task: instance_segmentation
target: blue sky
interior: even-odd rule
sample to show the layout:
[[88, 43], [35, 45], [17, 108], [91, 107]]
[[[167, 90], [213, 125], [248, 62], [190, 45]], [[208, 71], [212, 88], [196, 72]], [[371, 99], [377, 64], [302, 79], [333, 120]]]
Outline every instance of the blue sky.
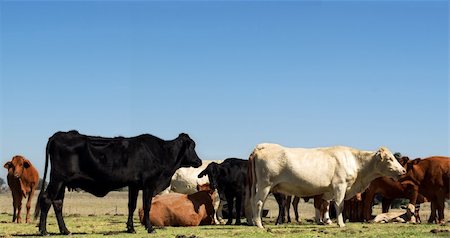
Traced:
[[1, 38], [0, 131], [0, 156], [3, 163], [17, 153], [28, 157], [42, 173], [47, 140], [54, 132], [76, 129], [85, 134], [105, 136], [132, 136], [149, 133], [168, 140], [185, 131], [197, 142], [197, 151], [202, 159], [247, 158], [257, 143], [272, 142], [292, 147], [312, 147], [344, 145], [371, 151], [384, 146], [414, 158], [435, 155], [450, 155], [449, 128], [448, 28], [449, 14], [447, 1], [235, 1], [168, 1], [0, 1]]

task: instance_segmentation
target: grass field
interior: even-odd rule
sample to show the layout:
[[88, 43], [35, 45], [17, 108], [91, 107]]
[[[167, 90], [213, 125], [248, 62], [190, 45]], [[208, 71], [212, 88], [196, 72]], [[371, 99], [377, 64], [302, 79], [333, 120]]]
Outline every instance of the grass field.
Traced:
[[[309, 221], [314, 215], [313, 204], [301, 202], [299, 207], [302, 224], [293, 224], [278, 226], [273, 225], [278, 211], [273, 199], [268, 200], [265, 207], [270, 209], [269, 217], [263, 219], [267, 229], [259, 229], [255, 227], [243, 226], [228, 226], [222, 225], [181, 228], [173, 227], [162, 229], [157, 229], [157, 233], [149, 235], [140, 224], [136, 212], [135, 219], [136, 234], [124, 234], [127, 209], [127, 192], [112, 192], [104, 198], [98, 198], [86, 193], [67, 192], [66, 195], [64, 211], [65, 219], [68, 228], [72, 233], [72, 237], [103, 237], [107, 235], [119, 237], [175, 237], [180, 234], [189, 237], [289, 237], [450, 237], [450, 228], [448, 223], [444, 226], [428, 224], [394, 224], [346, 223], [346, 228], [338, 228], [336, 224], [325, 226], [316, 225]], [[0, 194], [0, 237], [24, 236], [28, 237], [37, 235], [36, 221], [30, 224], [17, 224], [11, 223], [12, 215], [12, 205], [11, 194]], [[53, 212], [51, 210], [48, 220], [48, 230], [52, 235], [57, 236], [59, 232]], [[421, 212], [422, 220], [427, 220], [429, 213], [429, 206], [424, 206]], [[378, 214], [380, 209], [376, 206], [373, 212]], [[447, 207], [446, 216], [448, 221], [449, 210]], [[32, 206], [32, 212], [34, 212], [35, 199]], [[430, 231], [438, 231], [436, 234]], [[138, 204], [142, 204], [140, 199]]]

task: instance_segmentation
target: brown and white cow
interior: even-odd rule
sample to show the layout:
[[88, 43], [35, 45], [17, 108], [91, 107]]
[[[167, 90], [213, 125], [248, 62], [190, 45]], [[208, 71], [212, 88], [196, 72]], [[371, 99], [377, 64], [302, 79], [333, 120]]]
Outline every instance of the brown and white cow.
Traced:
[[[174, 193], [159, 195], [153, 198], [151, 206], [152, 208], [150, 212], [150, 220], [153, 225], [158, 226], [188, 226], [209, 225], [214, 224], [214, 209], [213, 202], [218, 193], [208, 189], [206, 190], [200, 191], [190, 195]], [[139, 215], [141, 223], [143, 223], [144, 211], [139, 208]]]
[[33, 197], [34, 193], [39, 181], [39, 174], [30, 161], [19, 155], [15, 155], [11, 161], [5, 163], [4, 168], [8, 169], [7, 180], [8, 184], [12, 193], [13, 201], [13, 218], [12, 222], [22, 223], [21, 215], [22, 199], [28, 196], [28, 198], [26, 206], [27, 210], [26, 215], [26, 223], [30, 223], [30, 213], [31, 201]]
[[[165, 190], [160, 193], [160, 195], [166, 194], [170, 192], [185, 194], [192, 194], [200, 190], [196, 187], [199, 185], [209, 184], [210, 183], [208, 175], [200, 178], [197, 176], [212, 162], [222, 162], [220, 161], [212, 161], [205, 160], [200, 167], [196, 168], [192, 167], [183, 167], [178, 169], [174, 174], [171, 179], [170, 185]], [[220, 200], [219, 196], [216, 196], [214, 203], [214, 209], [216, 212], [214, 218], [216, 224], [220, 224], [222, 219], [222, 214], [220, 205], [224, 202]]]
[[383, 147], [376, 151], [363, 151], [343, 146], [308, 149], [304, 148], [287, 148], [277, 144], [264, 143], [256, 146], [249, 158], [249, 175], [251, 182], [251, 200], [253, 212], [253, 220], [259, 228], [263, 228], [261, 217], [262, 207], [270, 191], [299, 196], [313, 196], [323, 194], [323, 199], [327, 201], [335, 200], [338, 219], [337, 223], [341, 227], [345, 226], [342, 215], [344, 200], [352, 197], [358, 193], [363, 192], [373, 179], [383, 176], [398, 178], [406, 172], [389, 150]]
[[[408, 162], [407, 167], [407, 174], [401, 179], [402, 183], [407, 186], [408, 200], [409, 198], [411, 204], [415, 205], [418, 201], [420, 193], [430, 201], [431, 201], [431, 213], [429, 222], [445, 223], [444, 216], [445, 200], [450, 198], [450, 157], [438, 156], [435, 156], [424, 159], [418, 159]], [[438, 216], [436, 220], [436, 210], [438, 214]]]

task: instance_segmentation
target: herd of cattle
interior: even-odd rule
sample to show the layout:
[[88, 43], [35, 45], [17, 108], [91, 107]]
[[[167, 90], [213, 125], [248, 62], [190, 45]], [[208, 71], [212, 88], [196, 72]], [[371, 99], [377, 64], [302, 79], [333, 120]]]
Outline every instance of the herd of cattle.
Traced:
[[[48, 209], [53, 205], [60, 232], [70, 235], [63, 218], [62, 212], [65, 189], [81, 189], [101, 198], [111, 191], [128, 186], [128, 211], [127, 232], [134, 233], [133, 215], [136, 209], [139, 189], [143, 191], [143, 208], [139, 210], [139, 218], [149, 233], [154, 232], [153, 226], [193, 226], [207, 224], [220, 224], [226, 212], [228, 225], [236, 217], [235, 224], [240, 225], [242, 215], [247, 219], [247, 224], [263, 228], [262, 215], [264, 204], [269, 193], [273, 193], [279, 205], [278, 224], [289, 220], [289, 205], [293, 195], [295, 214], [298, 222], [298, 202], [300, 198], [313, 199], [316, 212], [316, 223], [331, 224], [329, 214], [330, 202], [335, 203], [337, 223], [340, 227], [345, 226], [343, 213], [345, 200], [364, 200], [363, 216], [366, 221], [372, 220], [372, 204], [375, 194], [383, 196], [383, 213], [388, 211], [391, 200], [398, 198], [409, 199], [406, 219], [420, 221], [418, 210], [421, 203], [431, 202], [431, 214], [427, 222], [445, 223], [444, 216], [445, 200], [450, 198], [450, 158], [441, 156], [411, 160], [406, 157], [395, 156], [387, 149], [383, 147], [376, 151], [364, 151], [342, 146], [318, 148], [288, 148], [275, 144], [260, 144], [255, 147], [248, 160], [229, 158], [220, 163], [203, 163], [195, 151], [195, 142], [186, 134], [180, 134], [176, 139], [167, 141], [148, 134], [127, 138], [122, 137], [108, 138], [84, 135], [74, 131], [54, 133], [47, 143], [43, 182], [46, 178], [49, 164], [51, 162], [50, 179], [46, 189], [42, 183], [35, 211], [35, 218], [39, 218], [39, 234], [46, 235]], [[21, 156], [15, 156], [3, 166], [8, 170], [7, 180], [12, 192], [14, 212], [13, 221], [21, 222], [21, 199], [28, 196], [26, 222], [30, 222], [30, 204], [39, 180], [38, 173], [29, 160]], [[225, 203], [228, 207], [227, 211], [221, 211]]]

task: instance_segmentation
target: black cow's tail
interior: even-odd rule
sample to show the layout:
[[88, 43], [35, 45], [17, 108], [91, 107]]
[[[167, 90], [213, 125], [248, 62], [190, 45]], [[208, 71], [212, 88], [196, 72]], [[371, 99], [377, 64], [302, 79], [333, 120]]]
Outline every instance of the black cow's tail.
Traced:
[[34, 214], [34, 218], [35, 220], [39, 217], [40, 213], [40, 205], [43, 194], [45, 190], [45, 183], [47, 174], [49, 159], [49, 153], [50, 147], [53, 141], [52, 139], [53, 137], [49, 139], [49, 140], [46, 147], [46, 156], [45, 162], [44, 175], [42, 179], [42, 182], [40, 191], [36, 205]]

